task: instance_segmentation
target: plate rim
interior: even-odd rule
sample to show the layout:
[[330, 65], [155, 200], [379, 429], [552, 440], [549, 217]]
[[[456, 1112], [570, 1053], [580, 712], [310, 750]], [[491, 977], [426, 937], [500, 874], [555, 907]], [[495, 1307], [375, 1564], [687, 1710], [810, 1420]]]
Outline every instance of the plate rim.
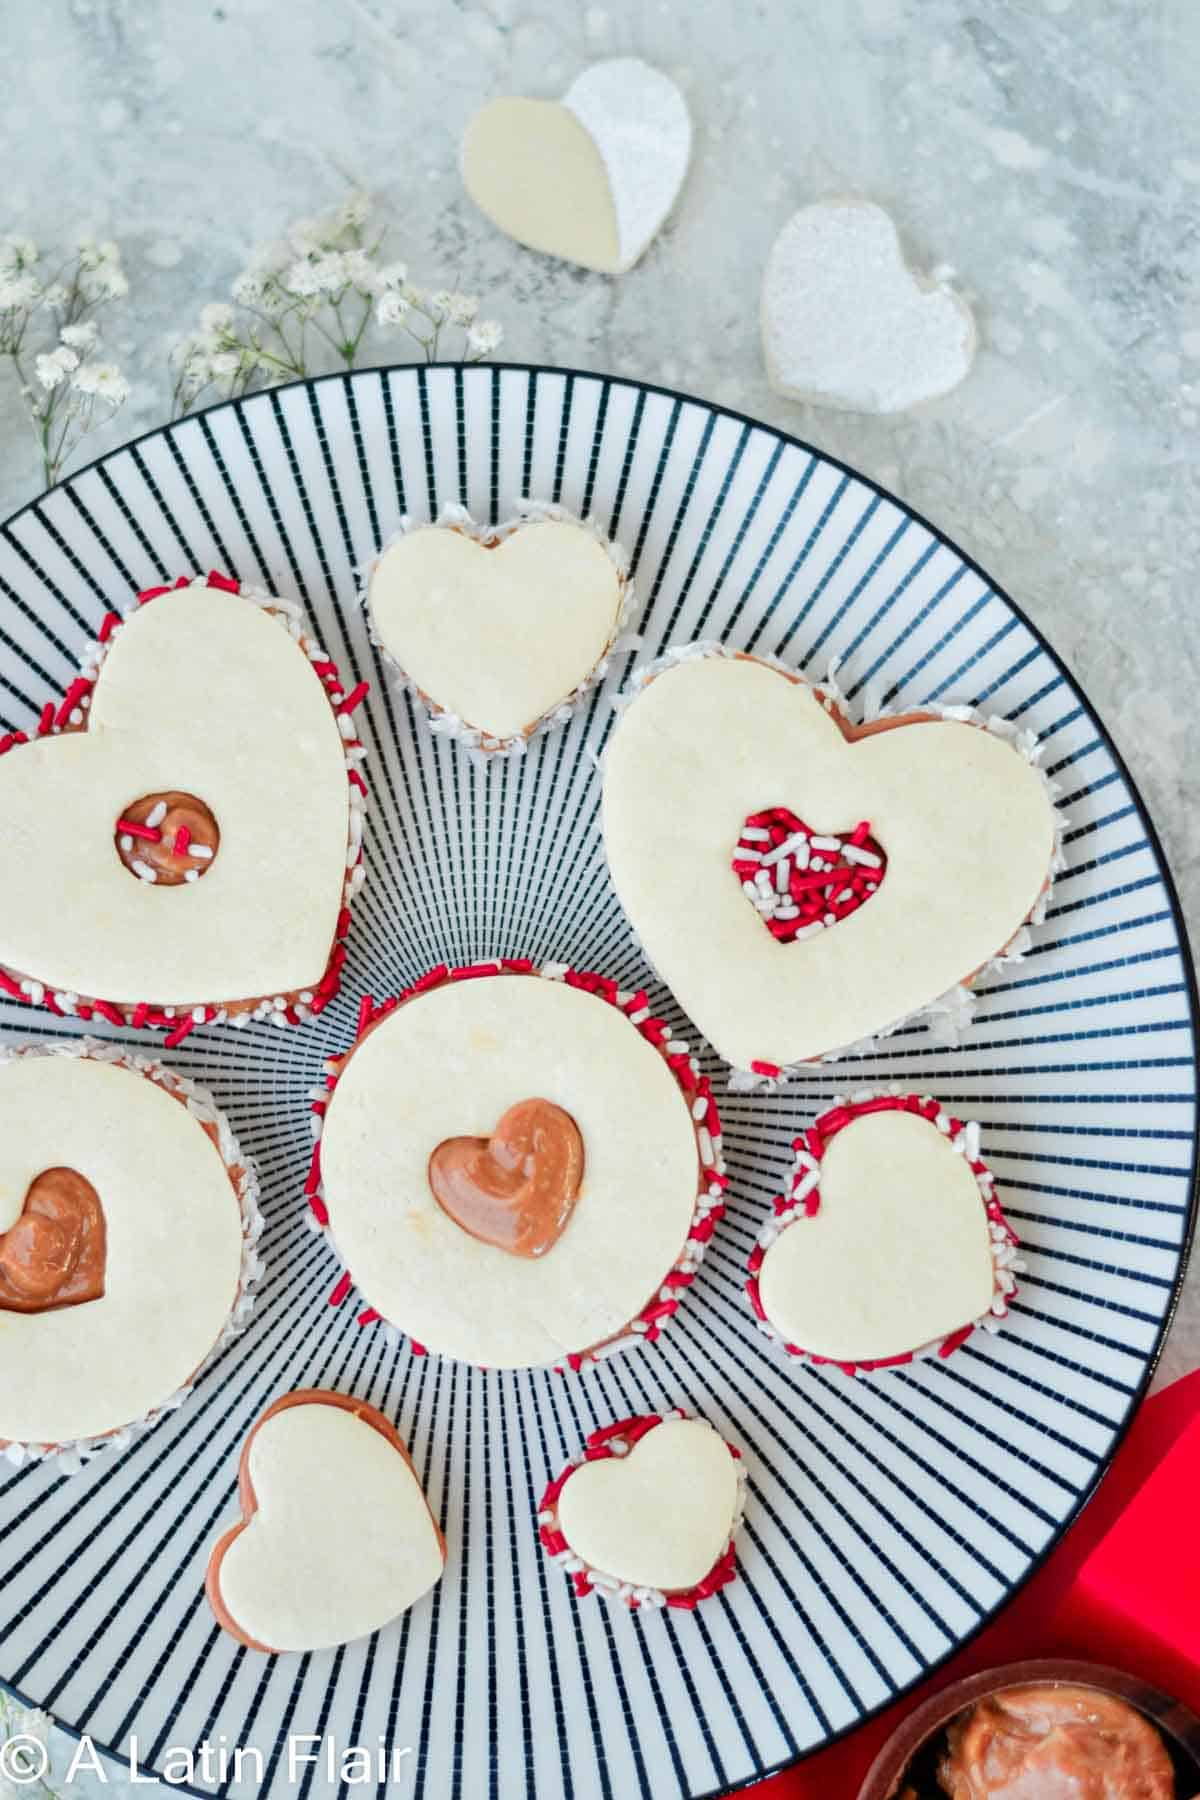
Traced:
[[[470, 363], [454, 359], [436, 359], [425, 362], [384, 362], [325, 372], [222, 399], [147, 429], [67, 473], [55, 487], [62, 488], [146, 442], [218, 412], [242, 407], [268, 394], [314, 389], [332, 381], [347, 386], [361, 376], [413, 375], [423, 392], [431, 370], [564, 377], [620, 387], [700, 408], [714, 416], [759, 431], [840, 471], [895, 507], [971, 570], [1014, 615], [1082, 702], [1129, 793], [1166, 894], [1180, 953], [1187, 999], [1193, 1084], [1200, 1090], [1200, 994], [1195, 957], [1173, 871], [1139, 785], [1087, 690], [1021, 604], [965, 549], [914, 506], [853, 465], [811, 441], [740, 410], [670, 386], [637, 377], [570, 365], [505, 360]], [[1096, 1495], [1145, 1400], [1178, 1313], [1200, 1219], [1200, 1091], [1194, 1110], [1185, 1229], [1172, 1291], [1141, 1379], [1130, 1396], [1127, 1411], [1094, 1475], [1054, 1535], [992, 1609], [985, 1613], [962, 1638], [889, 1696], [813, 1748], [727, 1786], [705, 1790], [692, 1800], [722, 1800], [809, 1762], [903, 1702], [973, 1644], [1044, 1567]], [[52, 1714], [55, 1727], [79, 1743], [87, 1736], [96, 1751], [123, 1770], [129, 1770], [129, 1756]], [[0, 534], [7, 536], [27, 514], [37, 515], [54, 488], [47, 489], [0, 521]], [[0, 1674], [0, 1691], [27, 1708], [36, 1705]], [[173, 1781], [172, 1791], [212, 1800], [212, 1791]]]

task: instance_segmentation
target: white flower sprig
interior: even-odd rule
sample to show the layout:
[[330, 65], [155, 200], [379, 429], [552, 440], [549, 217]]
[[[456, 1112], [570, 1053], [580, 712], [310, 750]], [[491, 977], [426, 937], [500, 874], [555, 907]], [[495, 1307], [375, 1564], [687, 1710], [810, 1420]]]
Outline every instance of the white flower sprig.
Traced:
[[371, 201], [356, 193], [331, 216], [295, 223], [284, 239], [261, 247], [231, 286], [233, 303], [215, 302], [202, 308], [198, 330], [183, 340], [173, 353], [173, 416], [182, 416], [205, 398], [227, 398], [318, 372], [321, 366], [353, 368], [370, 329], [402, 329], [432, 362], [446, 327], [460, 329], [462, 359], [475, 362], [495, 352], [504, 334], [498, 322], [478, 319], [478, 299], [448, 288], [430, 292], [409, 282], [404, 263], [379, 261], [386, 230], [371, 225]]
[[45, 486], [54, 486], [85, 433], [112, 418], [128, 397], [130, 386], [115, 364], [99, 358], [99, 328], [94, 315], [106, 304], [129, 293], [116, 243], [83, 238], [74, 253], [51, 271], [36, 244], [23, 236], [0, 237], [0, 355], [10, 361], [41, 454]]

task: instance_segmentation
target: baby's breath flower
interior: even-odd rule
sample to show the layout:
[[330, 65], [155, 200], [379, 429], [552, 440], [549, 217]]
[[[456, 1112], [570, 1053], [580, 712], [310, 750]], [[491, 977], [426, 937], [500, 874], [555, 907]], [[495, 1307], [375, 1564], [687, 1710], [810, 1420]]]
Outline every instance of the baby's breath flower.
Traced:
[[379, 273], [366, 250], [360, 247], [355, 247], [343, 253], [341, 260], [346, 281], [361, 293], [373, 295], [381, 291], [382, 284]]
[[450, 323], [465, 327], [470, 325], [478, 313], [479, 301], [477, 297], [454, 291], [448, 296], [447, 316]]
[[378, 271], [378, 278], [381, 288], [403, 290], [407, 280], [407, 266], [401, 262], [393, 262], [386, 265]]
[[99, 328], [94, 320], [87, 320], [79, 323], [64, 325], [60, 333], [62, 343], [69, 346], [74, 350], [86, 352], [94, 348], [98, 342]]
[[129, 393], [129, 383], [113, 363], [89, 362], [78, 366], [72, 377], [72, 385], [79, 393], [101, 399], [115, 408], [123, 404]]
[[351, 230], [360, 229], [370, 215], [371, 203], [369, 196], [362, 192], [357, 192], [349, 197], [338, 210], [337, 219], [341, 228]]
[[38, 354], [35, 358], [35, 372], [40, 383], [47, 390], [55, 388], [80, 364], [78, 352], [65, 342], [52, 352]]
[[243, 306], [254, 307], [260, 302], [263, 296], [265, 281], [264, 272], [253, 269], [247, 269], [237, 276], [231, 286], [231, 293], [234, 301]]
[[403, 324], [410, 311], [409, 303], [400, 292], [392, 291], [385, 291], [378, 300], [375, 315], [378, 323], [385, 328]]
[[0, 274], [0, 309], [20, 309], [33, 307], [40, 301], [42, 293], [41, 285], [34, 274], [18, 269], [16, 273]]
[[285, 273], [284, 284], [294, 295], [309, 295], [317, 293], [320, 287], [317, 277], [315, 265], [306, 255], [292, 264]]
[[233, 306], [222, 302], [207, 303], [200, 311], [200, 331], [211, 336], [217, 336], [232, 327], [234, 319]]
[[436, 291], [427, 297], [426, 309], [434, 320], [439, 323], [449, 320], [455, 296], [451, 291], [443, 289]]
[[63, 282], [57, 281], [44, 288], [41, 297], [41, 304], [57, 309], [67, 304], [69, 300], [69, 290]]
[[26, 236], [11, 234], [0, 238], [0, 272], [13, 272], [32, 266], [39, 260], [39, 250], [34, 241]]
[[472, 325], [465, 336], [468, 354], [476, 359], [493, 354], [503, 340], [503, 328], [497, 320], [482, 320]]

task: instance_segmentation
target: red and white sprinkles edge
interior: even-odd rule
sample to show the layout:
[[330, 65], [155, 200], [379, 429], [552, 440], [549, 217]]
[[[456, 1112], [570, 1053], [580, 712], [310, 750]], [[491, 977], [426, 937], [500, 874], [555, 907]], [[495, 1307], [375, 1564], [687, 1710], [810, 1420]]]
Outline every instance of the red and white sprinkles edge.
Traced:
[[200, 1126], [216, 1128], [216, 1147], [230, 1175], [242, 1220], [242, 1253], [237, 1293], [224, 1327], [190, 1381], [140, 1417], [107, 1434], [60, 1443], [0, 1441], [0, 1455], [14, 1467], [54, 1457], [58, 1473], [71, 1476], [102, 1451], [120, 1452], [184, 1403], [200, 1375], [216, 1355], [245, 1330], [255, 1303], [255, 1290], [264, 1268], [257, 1246], [264, 1228], [256, 1170], [250, 1158], [243, 1152], [227, 1118], [207, 1088], [153, 1058], [106, 1041], [85, 1036], [67, 1041], [48, 1043], [36, 1042], [15, 1046], [0, 1042], [0, 1064], [24, 1057], [75, 1057], [104, 1062], [130, 1069], [179, 1098]]
[[571, 1548], [559, 1525], [557, 1505], [563, 1489], [572, 1475], [587, 1462], [627, 1456], [637, 1442], [657, 1426], [669, 1420], [695, 1417], [678, 1408], [664, 1414], [637, 1415], [599, 1428], [587, 1437], [584, 1450], [548, 1485], [541, 1499], [537, 1517], [539, 1539], [549, 1558], [569, 1576], [578, 1599], [593, 1592], [633, 1610], [673, 1608], [691, 1610], [736, 1578], [737, 1566], [735, 1539], [744, 1515], [748, 1479], [740, 1450], [725, 1439], [726, 1447], [737, 1464], [737, 1497], [727, 1545], [710, 1572], [697, 1584], [686, 1590], [667, 1591], [633, 1584], [587, 1565]]
[[[560, 982], [601, 999], [621, 1011], [668, 1064], [690, 1108], [700, 1165], [699, 1188], [694, 1213], [682, 1251], [644, 1308], [619, 1335], [585, 1351], [568, 1353], [566, 1364], [574, 1371], [624, 1350], [655, 1341], [678, 1308], [682, 1296], [694, 1280], [708, 1244], [725, 1210], [724, 1195], [729, 1182], [722, 1153], [721, 1124], [711, 1086], [686, 1042], [673, 1036], [665, 1022], [652, 1016], [646, 991], [621, 990], [613, 980], [595, 973], [576, 971], [563, 962], [537, 966], [528, 958], [503, 958], [466, 966], [437, 965], [407, 989], [377, 1005], [368, 994], [360, 1000], [356, 1043], [370, 1026], [408, 1002], [445, 984], [497, 977], [531, 977]], [[304, 1190], [311, 1228], [327, 1235], [336, 1253], [341, 1256], [330, 1228], [321, 1172], [321, 1134], [328, 1105], [353, 1046], [343, 1057], [326, 1060], [323, 1086], [310, 1091], [313, 1150]], [[342, 1305], [355, 1283], [346, 1266], [327, 1298], [330, 1305]], [[380, 1313], [369, 1304], [356, 1315], [360, 1327], [381, 1321]], [[410, 1337], [413, 1354], [426, 1355], [426, 1347]], [[381, 1320], [390, 1332], [406, 1336], [390, 1321]]]
[[[826, 1062], [873, 1053], [882, 1041], [907, 1025], [925, 1025], [938, 1042], [953, 1048], [973, 1019], [976, 1003], [974, 990], [983, 979], [1024, 960], [1032, 946], [1031, 927], [1040, 925], [1047, 915], [1056, 875], [1067, 866], [1062, 844], [1069, 820], [1056, 803], [1062, 789], [1039, 765], [1044, 747], [1036, 734], [997, 714], [986, 714], [971, 705], [934, 702], [911, 703], [902, 708], [883, 705], [881, 682], [866, 684], [861, 724], [914, 713], [934, 714], [947, 721], [969, 723], [1004, 740], [1035, 769], [1050, 801], [1054, 820], [1054, 839], [1045, 883], [1029, 915], [1005, 945], [970, 977], [911, 1013], [891, 1022], [868, 1038], [829, 1051], [815, 1061]], [[830, 658], [824, 681], [814, 682], [777, 656], [761, 651], [746, 651], [717, 640], [701, 640], [671, 647], [651, 663], [637, 666], [631, 673], [628, 688], [613, 698], [614, 707], [623, 711], [655, 677], [680, 663], [710, 657], [749, 658], [776, 670], [818, 695], [825, 710], [850, 718], [849, 707], [836, 679], [841, 657]], [[754, 1060], [748, 1069], [730, 1068], [729, 1091], [776, 1091], [805, 1069], [805, 1064], [780, 1065], [766, 1060]], [[644, 957], [645, 949], [634, 930], [633, 938]]]
[[[930, 1356], [949, 1358], [978, 1328], [998, 1332], [1018, 1289], [1016, 1276], [1027, 1267], [1018, 1255], [1019, 1241], [996, 1196], [994, 1175], [981, 1156], [979, 1123], [962, 1121], [946, 1112], [938, 1101], [926, 1096], [865, 1090], [838, 1100], [792, 1143], [795, 1155], [789, 1193], [774, 1200], [774, 1217], [760, 1231], [749, 1260], [746, 1293], [761, 1332], [780, 1345], [788, 1355], [818, 1364], [832, 1362], [850, 1376], [896, 1367]], [[975, 1179], [989, 1225], [994, 1284], [990, 1311], [938, 1340], [891, 1358], [859, 1362], [837, 1362], [788, 1342], [768, 1317], [760, 1297], [759, 1277], [767, 1252], [785, 1230], [820, 1212], [820, 1166], [830, 1141], [855, 1120], [874, 1112], [899, 1110], [924, 1118], [947, 1138], [953, 1150], [964, 1156]]]
[[[447, 503], [433, 522], [405, 515], [374, 557], [360, 569], [359, 601], [366, 613], [371, 641], [398, 677], [398, 687], [411, 693], [428, 712], [431, 730], [455, 738], [485, 765], [500, 757], [524, 754], [534, 739], [569, 722], [584, 697], [605, 679], [614, 656], [632, 653], [641, 647], [641, 638], [626, 631], [636, 603], [626, 552], [593, 516], [583, 520], [556, 503], [523, 497], [516, 502], [515, 517], [494, 525], [476, 521], [465, 507]], [[609, 639], [593, 669], [564, 699], [531, 724], [529, 730], [504, 738], [492, 737], [446, 709], [422, 690], [381, 641], [375, 630], [369, 603], [370, 580], [383, 556], [401, 538], [418, 529], [453, 528], [485, 545], [495, 545], [524, 526], [548, 520], [573, 524], [589, 532], [603, 546], [616, 571], [621, 599]]]
[[[209, 588], [242, 595], [276, 619], [306, 654], [330, 701], [343, 743], [350, 799], [346, 878], [331, 953], [323, 975], [314, 988], [261, 999], [256, 1006], [234, 1010], [240, 1003], [160, 1006], [146, 1000], [130, 1005], [56, 989], [30, 976], [0, 966], [0, 994], [11, 1000], [45, 1008], [55, 1015], [104, 1020], [113, 1025], [166, 1030], [165, 1047], [174, 1048], [199, 1024], [214, 1023], [243, 1028], [254, 1019], [291, 1026], [319, 1015], [339, 990], [352, 904], [365, 879], [362, 845], [364, 815], [368, 792], [361, 766], [367, 755], [350, 716], [369, 690], [366, 681], [346, 692], [335, 663], [308, 631], [301, 606], [255, 585], [243, 584], [212, 570], [206, 576], [186, 577], [138, 592], [137, 608], [167, 592], [186, 587]], [[126, 621], [120, 613], [109, 611], [102, 622], [97, 639], [88, 647], [79, 674], [69, 685], [59, 703], [46, 702], [33, 736], [41, 738], [83, 728], [103, 662]], [[0, 756], [31, 741], [27, 733], [9, 731], [0, 736]]]

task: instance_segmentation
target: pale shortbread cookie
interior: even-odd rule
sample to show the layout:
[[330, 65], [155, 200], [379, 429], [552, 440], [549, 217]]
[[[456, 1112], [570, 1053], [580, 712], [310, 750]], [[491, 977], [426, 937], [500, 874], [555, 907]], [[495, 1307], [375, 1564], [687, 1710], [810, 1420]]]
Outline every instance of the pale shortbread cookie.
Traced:
[[883, 414], [896, 412], [947, 393], [965, 378], [974, 358], [976, 335], [971, 310], [952, 288], [908, 268], [892, 218], [879, 207], [857, 199], [812, 204], [795, 214], [782, 229], [768, 257], [762, 288], [761, 327], [769, 381], [780, 393], [834, 409]]
[[434, 710], [459, 722], [490, 748], [520, 742], [587, 683], [612, 646], [622, 618], [627, 588], [622, 567], [597, 533], [578, 521], [549, 516], [515, 523], [487, 536], [471, 522], [411, 526], [391, 540], [371, 569], [367, 595], [373, 635], [397, 668]]
[[[706, 654], [668, 667], [643, 687], [619, 721], [605, 760], [603, 802], [605, 847], [615, 888], [652, 964], [720, 1055], [743, 1071], [757, 1062], [782, 1067], [822, 1056], [888, 1028], [970, 977], [1008, 944], [1040, 900], [1055, 853], [1055, 817], [1042, 776], [1003, 738], [969, 723], [940, 719], [905, 725], [848, 744], [814, 690], [755, 660]], [[791, 807], [814, 831], [847, 832], [864, 819], [887, 854], [887, 875], [867, 904], [812, 939], [783, 944], [773, 938], [731, 871], [730, 860], [748, 815], [777, 804]]]
[[723, 1438], [705, 1421], [693, 1418], [667, 1418], [635, 1443], [626, 1455], [581, 1463], [564, 1484], [557, 1502], [557, 1524], [570, 1549], [586, 1566], [638, 1587], [669, 1593], [692, 1589], [707, 1576], [729, 1545], [739, 1510], [738, 1465]]
[[156, 1079], [110, 1061], [72, 1054], [20, 1054], [0, 1063], [0, 1231], [7, 1232], [21, 1214], [29, 1185], [44, 1171], [66, 1167], [92, 1183], [103, 1209], [106, 1234], [104, 1294], [84, 1303], [31, 1313], [0, 1310], [0, 1440], [39, 1446], [97, 1437], [142, 1420], [185, 1388], [220, 1339], [238, 1299], [243, 1269], [243, 1218], [229, 1168], [197, 1116]]
[[783, 1339], [815, 1356], [849, 1364], [882, 1361], [931, 1345], [990, 1312], [995, 1288], [992, 1234], [977, 1180], [967, 1159], [934, 1124], [909, 1112], [890, 1110], [857, 1117], [832, 1138], [820, 1163], [819, 1208], [812, 1217], [797, 1217], [767, 1250], [758, 1275], [758, 1291], [768, 1319]]
[[[0, 906], [0, 963], [51, 988], [131, 1007], [142, 1001], [186, 1007], [289, 993], [317, 986], [328, 963], [345, 891], [350, 802], [343, 742], [330, 702], [303, 649], [261, 604], [240, 594], [194, 585], [161, 594], [127, 618], [103, 660], [84, 730], [37, 739], [0, 758], [0, 835], [5, 847], [5, 880]], [[124, 807], [159, 790], [184, 790], [208, 804], [217, 820], [221, 844], [209, 870], [193, 883], [167, 888], [136, 879], [117, 857], [113, 832]]]
[[413, 1468], [398, 1440], [331, 1395], [314, 1394], [269, 1410], [248, 1438], [242, 1473], [242, 1495], [248, 1518], [216, 1545], [209, 1575], [210, 1594], [222, 1623], [244, 1641], [275, 1652], [305, 1652], [332, 1648], [377, 1631], [408, 1609], [442, 1577], [446, 1551]]
[[504, 232], [526, 246], [603, 273], [623, 273], [638, 260], [671, 211], [688, 168], [692, 129], [683, 95], [668, 77], [635, 58], [618, 58], [592, 65], [572, 83], [561, 103], [506, 97], [489, 103], [469, 121], [460, 155], [464, 185], [477, 206]]
[[[498, 977], [449, 983], [408, 1001], [370, 1030], [353, 1051], [331, 1094], [321, 1138], [323, 1193], [331, 1237], [362, 1295], [382, 1316], [430, 1350], [490, 1367], [538, 1366], [588, 1349], [622, 1332], [646, 1305], [682, 1252], [697, 1202], [699, 1163], [694, 1121], [668, 1064], [615, 1007], [565, 984], [536, 977]], [[536, 1259], [512, 1255], [469, 1234], [443, 1212], [429, 1187], [429, 1158], [444, 1141], [461, 1136], [487, 1138], [510, 1106], [533, 1097], [547, 1100], [569, 1113], [584, 1140], [584, 1178], [570, 1220], [551, 1250]]]

